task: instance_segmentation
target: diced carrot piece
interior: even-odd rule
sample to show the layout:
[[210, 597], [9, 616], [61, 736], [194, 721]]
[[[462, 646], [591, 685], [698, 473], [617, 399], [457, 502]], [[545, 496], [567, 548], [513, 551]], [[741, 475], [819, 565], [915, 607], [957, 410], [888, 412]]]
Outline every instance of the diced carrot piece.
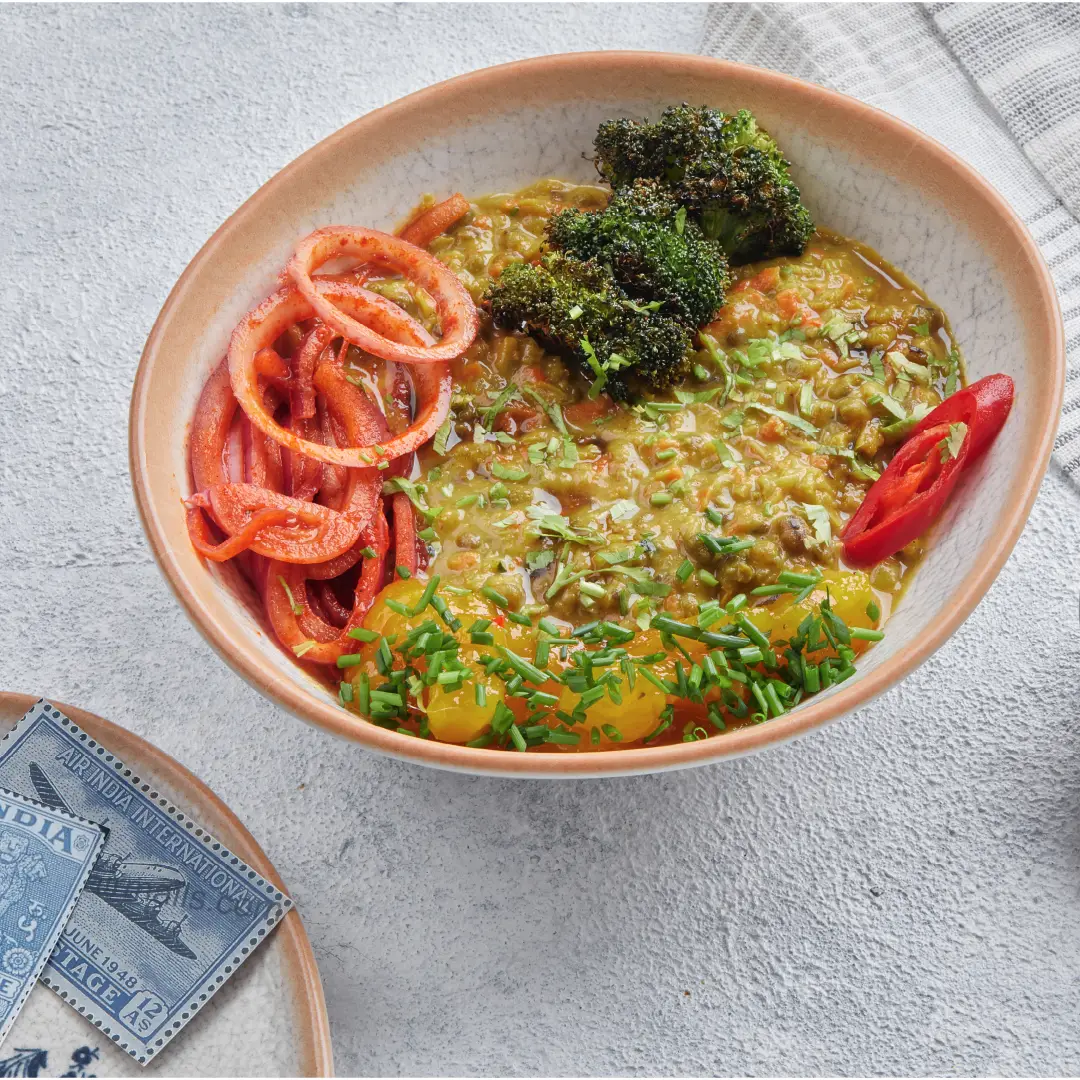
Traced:
[[778, 267], [772, 266], [764, 269], [750, 279], [750, 286], [762, 292], [774, 291], [779, 283], [780, 272]]
[[794, 289], [787, 289], [776, 293], [777, 310], [790, 324], [803, 327], [819, 327], [823, 324], [821, 318], [813, 308], [809, 306], [799, 292]]
[[600, 394], [594, 399], [585, 399], [564, 408], [563, 413], [565, 419], [575, 427], [582, 428], [594, 421], [611, 413], [616, 408], [613, 400], [607, 394]]
[[781, 441], [785, 435], [785, 424], [775, 417], [771, 417], [762, 426], [759, 430], [759, 437], [767, 441], [774, 442]]
[[666, 485], [682, 478], [683, 474], [682, 468], [677, 465], [672, 465], [666, 469], [654, 474], [655, 478], [662, 481]]
[[480, 561], [480, 557], [476, 551], [460, 551], [451, 556], [447, 561], [448, 568], [452, 570], [464, 570], [477, 566]]
[[524, 365], [518, 371], [517, 376], [514, 381], [519, 384], [524, 384], [545, 383], [545, 379], [543, 370], [535, 365]]

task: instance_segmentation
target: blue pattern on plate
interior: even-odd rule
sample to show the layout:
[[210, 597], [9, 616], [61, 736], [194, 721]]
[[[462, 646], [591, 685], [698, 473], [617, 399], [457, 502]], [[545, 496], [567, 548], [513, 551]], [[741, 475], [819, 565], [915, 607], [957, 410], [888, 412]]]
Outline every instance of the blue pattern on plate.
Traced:
[[108, 832], [104, 848], [41, 979], [139, 1062], [147, 1062], [178, 1032], [265, 937], [293, 902], [172, 805], [49, 703], [38, 702], [0, 744], [0, 784], [31, 793], [47, 805], [66, 808], [101, 824]]

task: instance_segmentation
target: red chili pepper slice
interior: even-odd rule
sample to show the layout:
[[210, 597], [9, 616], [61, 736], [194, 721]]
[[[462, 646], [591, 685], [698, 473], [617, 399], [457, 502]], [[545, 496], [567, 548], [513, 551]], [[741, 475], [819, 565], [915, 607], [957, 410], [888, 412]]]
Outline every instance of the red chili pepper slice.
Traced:
[[[921, 420], [880, 477], [868, 491], [862, 504], [841, 532], [845, 561], [853, 567], [870, 567], [895, 554], [925, 532], [939, 516], [965, 468], [986, 450], [1004, 425], [1012, 405], [1015, 385], [1009, 376], [996, 373], [957, 391]], [[946, 456], [941, 443], [949, 438], [952, 424], [964, 423], [967, 430], [955, 455]]]

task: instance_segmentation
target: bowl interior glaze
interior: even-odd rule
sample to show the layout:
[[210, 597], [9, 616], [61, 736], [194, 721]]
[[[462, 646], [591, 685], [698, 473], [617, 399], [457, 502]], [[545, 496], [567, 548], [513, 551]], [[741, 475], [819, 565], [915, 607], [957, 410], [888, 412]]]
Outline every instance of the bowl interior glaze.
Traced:
[[[1049, 457], [1063, 386], [1063, 344], [1060, 318], [1048, 272], [1024, 227], [989, 185], [941, 146], [898, 120], [844, 96], [775, 73], [710, 59], [661, 54], [601, 53], [542, 58], [477, 72], [420, 92], [358, 120], [313, 148], [267, 183], [208, 241], [174, 288], [148, 340], [136, 381], [131, 412], [131, 464], [137, 500], [152, 547], [171, 586], [200, 629], [242, 676], [301, 717], [386, 753], [433, 765], [511, 775], [605, 775], [686, 766], [763, 747], [845, 714], [896, 682], [944, 642], [984, 594], [1019, 535]], [[202, 383], [224, 353], [234, 323], [270, 291], [295, 241], [313, 228], [337, 222], [392, 228], [425, 192], [474, 194], [516, 189], [544, 175], [583, 180], [596, 176], [587, 154], [599, 121], [615, 115], [654, 116], [665, 103], [681, 101], [752, 110], [797, 164], [793, 171], [818, 222], [866, 243], [910, 276], [948, 314], [972, 379], [1001, 370], [1016, 380], [1016, 405], [1001, 437], [955, 497], [882, 642], [861, 659], [857, 676], [782, 719], [700, 743], [598, 754], [517, 755], [428, 743], [363, 723], [340, 708], [332, 695], [281, 651], [235, 571], [203, 565], [188, 546], [181, 499], [191, 492], [185, 451], [188, 426]]]

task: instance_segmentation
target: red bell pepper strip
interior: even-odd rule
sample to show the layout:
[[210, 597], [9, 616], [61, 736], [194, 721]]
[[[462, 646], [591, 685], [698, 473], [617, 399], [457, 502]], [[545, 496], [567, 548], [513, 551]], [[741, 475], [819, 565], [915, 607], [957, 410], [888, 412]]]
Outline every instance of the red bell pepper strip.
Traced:
[[[349, 636], [349, 631], [361, 626], [382, 585], [385, 568], [385, 557], [389, 544], [389, 532], [381, 504], [361, 539], [376, 552], [374, 557], [365, 557], [354, 591], [354, 604], [344, 627], [338, 628], [326, 622], [311, 609], [306, 586], [307, 568], [278, 562], [269, 564], [263, 597], [268, 617], [279, 640], [305, 663], [334, 665], [340, 656], [358, 651], [360, 643]], [[279, 576], [290, 586], [288, 592], [280, 585]]]
[[416, 523], [414, 509], [408, 495], [402, 492], [396, 492], [391, 498], [393, 520], [396, 567], [404, 567], [410, 575], [416, 575], [419, 565]]
[[[893, 555], [927, 531], [941, 513], [964, 469], [987, 449], [1005, 423], [1013, 402], [1014, 386], [1011, 377], [997, 373], [955, 392], [919, 422], [879, 479], [871, 486], [861, 505], [841, 532], [845, 561], [852, 567], [870, 567]], [[955, 425], [965, 425], [961, 444], [952, 452], [948, 447]]]
[[305, 335], [299, 348], [292, 358], [291, 413], [295, 419], [310, 419], [316, 415], [316, 396], [313, 380], [316, 367], [323, 351], [331, 342], [334, 336], [330, 328], [320, 321], [316, 320], [311, 330]]
[[[321, 563], [338, 557], [351, 549], [359, 538], [361, 526], [347, 516], [315, 503], [307, 502], [249, 484], [230, 483], [215, 485], [189, 498], [188, 506], [207, 510], [214, 521], [229, 536], [250, 536], [251, 519], [267, 510], [288, 510], [288, 524], [263, 525], [248, 545], [258, 554], [275, 560], [293, 563]], [[206, 541], [196, 529], [192, 540]], [[189, 528], [196, 523], [189, 516]]]
[[212, 542], [203, 512], [203, 506], [192, 503], [186, 509], [188, 530], [192, 545], [199, 554], [212, 561], [224, 562], [248, 550], [263, 530], [275, 526], [285, 525], [296, 520], [294, 511], [287, 508], [269, 508], [255, 513], [240, 531], [218, 544]]
[[469, 212], [470, 204], [461, 193], [456, 193], [447, 199], [437, 204], [415, 218], [398, 233], [401, 238], [419, 247], [427, 248], [434, 239], [441, 235]]

